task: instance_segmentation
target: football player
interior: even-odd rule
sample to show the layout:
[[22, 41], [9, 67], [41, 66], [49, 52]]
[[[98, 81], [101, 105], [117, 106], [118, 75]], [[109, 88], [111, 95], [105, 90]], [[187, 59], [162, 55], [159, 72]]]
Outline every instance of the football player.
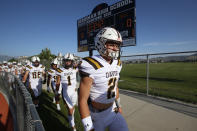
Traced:
[[82, 121], [85, 131], [95, 130], [96, 131], [105, 131], [105, 128], [108, 127], [110, 131], [128, 131], [128, 127], [126, 122], [122, 115], [122, 110], [120, 104], [119, 92], [118, 87], [119, 74], [122, 67], [120, 59], [120, 49], [122, 42], [122, 38], [120, 34], [116, 29], [109, 27], [105, 27], [99, 31], [95, 38], [95, 46], [99, 54], [91, 57], [87, 57], [83, 59], [81, 64], [79, 67], [79, 72], [81, 76], [80, 86], [79, 91], [79, 109]]
[[7, 65], [8, 63], [8, 68], [7, 72], [8, 72], [14, 75], [16, 74], [16, 71], [12, 63], [13, 62], [8, 62]]
[[18, 63], [17, 64], [17, 76], [21, 81], [23, 77], [22, 77], [24, 72], [24, 68], [20, 62]]
[[[8, 82], [10, 86], [13, 87], [14, 84], [13, 82], [14, 82], [14, 76], [12, 76], [17, 74], [17, 70], [13, 66], [12, 62], [9, 62], [7, 64], [8, 65], [8, 68], [6, 72], [9, 72], [10, 74], [8, 74]], [[12, 74], [12, 75], [11, 75]]]
[[3, 61], [2, 70], [3, 71], [7, 72], [8, 70], [8, 68], [7, 61]]
[[57, 67], [59, 63], [57, 58], [55, 58], [51, 63], [51, 69], [48, 70], [48, 74], [47, 85], [47, 91], [50, 92], [50, 88], [49, 86], [51, 82], [51, 86], [54, 94], [55, 95], [53, 99], [53, 102], [56, 103], [57, 109], [57, 110], [61, 110], [59, 103], [60, 98], [59, 98], [61, 94], [62, 89], [61, 86], [62, 88], [61, 83], [59, 88], [57, 92], [56, 87], [56, 76], [57, 72], [56, 74]]
[[0, 72], [2, 72], [2, 62], [0, 62]]
[[63, 68], [59, 69], [57, 69], [57, 89], [59, 86], [61, 82], [62, 86], [62, 96], [66, 106], [68, 110], [68, 115], [69, 123], [73, 130], [76, 131], [74, 119], [75, 106], [77, 103], [77, 101], [78, 97], [76, 83], [77, 85], [76, 79], [76, 75], [78, 71], [78, 69], [73, 67], [74, 59], [74, 58], [73, 54], [68, 53], [64, 56], [63, 60], [62, 65], [63, 63]]
[[[32, 65], [27, 65], [26, 67], [26, 71], [22, 81], [24, 83], [26, 82], [28, 75], [29, 77], [29, 89], [32, 96], [33, 102], [34, 103], [36, 107], [38, 107], [39, 101], [39, 97], [41, 94], [42, 88], [42, 84], [46, 83], [46, 79], [45, 68], [44, 66], [40, 64], [40, 58], [36, 56], [33, 56], [31, 60], [32, 61]], [[44, 76], [44, 80], [43, 82], [43, 78]]]

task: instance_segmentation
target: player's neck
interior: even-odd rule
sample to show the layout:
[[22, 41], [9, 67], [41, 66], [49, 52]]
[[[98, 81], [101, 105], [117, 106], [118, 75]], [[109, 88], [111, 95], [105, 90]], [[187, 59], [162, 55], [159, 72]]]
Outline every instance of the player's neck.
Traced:
[[112, 63], [113, 59], [111, 59], [111, 58], [106, 56], [102, 56], [104, 60], [105, 58], [106, 62], [108, 62], [110, 65]]

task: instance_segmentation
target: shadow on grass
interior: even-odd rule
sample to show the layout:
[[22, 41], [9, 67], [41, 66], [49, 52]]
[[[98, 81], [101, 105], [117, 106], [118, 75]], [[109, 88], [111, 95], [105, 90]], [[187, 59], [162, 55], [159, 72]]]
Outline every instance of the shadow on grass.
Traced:
[[66, 115], [64, 115], [60, 110], [59, 112], [56, 108], [56, 105], [52, 103], [52, 95], [50, 95], [45, 91], [43, 91], [42, 94], [39, 99], [40, 101], [39, 109], [38, 107], [37, 110], [41, 120], [42, 120], [43, 125], [46, 131], [59, 131], [63, 130], [65, 131], [69, 131], [71, 130], [68, 125], [68, 121]]

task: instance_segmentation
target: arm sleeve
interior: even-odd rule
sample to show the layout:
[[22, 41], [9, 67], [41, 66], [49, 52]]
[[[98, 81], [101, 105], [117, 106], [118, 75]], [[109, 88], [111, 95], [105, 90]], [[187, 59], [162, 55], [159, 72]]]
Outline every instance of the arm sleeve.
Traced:
[[95, 69], [91, 66], [93, 65], [91, 65], [84, 60], [82, 60], [82, 62], [79, 67], [79, 73], [81, 77], [89, 77], [93, 79], [94, 79], [94, 75]]
[[30, 71], [31, 69], [27, 67], [25, 67], [26, 72], [27, 71]]
[[56, 70], [55, 75], [59, 76], [57, 75], [61, 76], [62, 73], [57, 71]]

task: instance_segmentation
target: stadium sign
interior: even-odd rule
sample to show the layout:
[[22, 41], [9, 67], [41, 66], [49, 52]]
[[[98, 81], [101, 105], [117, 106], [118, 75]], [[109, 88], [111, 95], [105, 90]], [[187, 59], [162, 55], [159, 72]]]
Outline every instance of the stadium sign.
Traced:
[[94, 50], [94, 38], [99, 30], [104, 27], [108, 26], [113, 27], [118, 30], [121, 34], [123, 39], [123, 46], [135, 46], [136, 44], [136, 33], [135, 26], [136, 22], [135, 9], [135, 0], [122, 0], [110, 6], [109, 6], [105, 3], [100, 4], [95, 7], [90, 15], [84, 17], [78, 20], [77, 21], [77, 27], [78, 47], [78, 52], [88, 51], [90, 50]]

